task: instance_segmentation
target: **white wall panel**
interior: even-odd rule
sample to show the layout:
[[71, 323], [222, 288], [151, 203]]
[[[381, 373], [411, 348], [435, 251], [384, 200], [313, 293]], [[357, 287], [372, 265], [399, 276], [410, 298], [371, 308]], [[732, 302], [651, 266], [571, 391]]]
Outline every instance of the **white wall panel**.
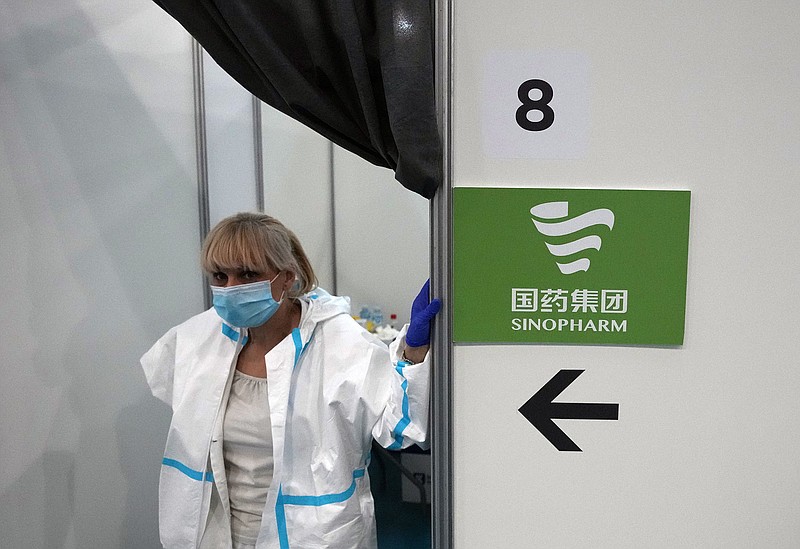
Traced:
[[399, 324], [408, 323], [411, 303], [428, 276], [429, 268], [429, 201], [399, 185], [391, 170], [377, 167], [347, 151], [336, 147], [334, 153], [337, 271], [339, 294], [351, 296], [354, 314], [364, 305], [380, 306], [387, 320], [392, 313], [397, 314]]
[[252, 95], [219, 67], [207, 52], [203, 51], [206, 132], [208, 175], [209, 222], [211, 227], [225, 217], [243, 211], [255, 211], [257, 202], [256, 189], [256, 177]]
[[331, 145], [329, 141], [312, 130], [267, 105], [262, 105], [262, 130], [264, 173], [264, 211], [280, 220], [296, 233], [311, 261], [322, 287], [332, 292], [334, 287], [331, 172]]
[[6, 289], [0, 320], [0, 439], [0, 547], [124, 547], [134, 549], [157, 546], [157, 482], [169, 411], [150, 396], [137, 359], [167, 328], [202, 308], [201, 284], [196, 266], [199, 241], [194, 150], [190, 38], [153, 3], [39, 1], [0, 3], [0, 234], [0, 270]]
[[[457, 346], [454, 361], [455, 548], [491, 547], [795, 547], [800, 545], [800, 468], [795, 457], [800, 449], [800, 407], [797, 400], [800, 308], [796, 286], [798, 231], [800, 120], [797, 25], [800, 9], [795, 2], [586, 2], [541, 6], [501, 0], [488, 13], [483, 5], [454, 2], [454, 169], [456, 186], [490, 186], [691, 189], [692, 208], [685, 345], [679, 348], [544, 346]], [[483, 94], [486, 57], [501, 52], [578, 52], [589, 64], [589, 142], [585, 154], [575, 159], [504, 159], [484, 147], [483, 104], [497, 99]], [[584, 452], [559, 453], [516, 410], [560, 369], [573, 367], [587, 371], [558, 398], [566, 402], [619, 402], [619, 421], [558, 421]]]

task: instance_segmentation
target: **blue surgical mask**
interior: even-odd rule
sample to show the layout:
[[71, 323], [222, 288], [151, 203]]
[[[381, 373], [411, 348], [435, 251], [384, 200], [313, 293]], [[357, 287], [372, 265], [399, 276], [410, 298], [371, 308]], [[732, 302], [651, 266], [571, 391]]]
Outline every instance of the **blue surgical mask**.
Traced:
[[283, 294], [278, 302], [272, 296], [271, 284], [278, 277], [280, 273], [271, 280], [225, 287], [212, 286], [213, 306], [220, 317], [230, 325], [240, 328], [248, 328], [260, 326], [269, 320], [278, 309], [283, 299]]

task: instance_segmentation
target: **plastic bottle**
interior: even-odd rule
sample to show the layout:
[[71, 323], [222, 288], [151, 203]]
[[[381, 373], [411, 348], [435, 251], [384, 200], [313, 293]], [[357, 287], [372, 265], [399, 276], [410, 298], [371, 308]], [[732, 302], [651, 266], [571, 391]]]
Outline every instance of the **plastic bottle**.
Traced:
[[383, 314], [381, 308], [376, 306], [372, 309], [370, 318], [376, 327], [383, 325]]

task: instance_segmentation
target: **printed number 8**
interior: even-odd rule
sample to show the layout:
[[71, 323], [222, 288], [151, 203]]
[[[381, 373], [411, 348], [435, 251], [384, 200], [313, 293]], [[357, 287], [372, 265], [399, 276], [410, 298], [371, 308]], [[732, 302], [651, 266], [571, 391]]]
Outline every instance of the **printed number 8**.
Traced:
[[[553, 99], [553, 90], [549, 83], [545, 81], [537, 79], [531, 79], [521, 84], [518, 90], [518, 97], [521, 103], [516, 112], [516, 120], [519, 126], [525, 130], [530, 131], [542, 131], [547, 129], [552, 126], [555, 116], [553, 109], [549, 106], [549, 102]], [[538, 111], [542, 113], [542, 119], [535, 122], [529, 120], [527, 114], [532, 111]], [[539, 90], [541, 93], [541, 98], [535, 100], [530, 97], [531, 90]]]

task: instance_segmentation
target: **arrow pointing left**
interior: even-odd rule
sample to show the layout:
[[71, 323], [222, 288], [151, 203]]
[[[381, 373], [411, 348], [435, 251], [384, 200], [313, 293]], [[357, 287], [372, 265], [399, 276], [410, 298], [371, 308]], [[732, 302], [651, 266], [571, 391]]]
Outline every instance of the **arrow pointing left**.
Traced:
[[561, 370], [524, 404], [519, 408], [519, 412], [551, 442], [560, 451], [582, 451], [552, 420], [557, 419], [610, 420], [618, 420], [619, 404], [568, 403], [552, 402], [555, 398], [569, 386], [585, 370]]

